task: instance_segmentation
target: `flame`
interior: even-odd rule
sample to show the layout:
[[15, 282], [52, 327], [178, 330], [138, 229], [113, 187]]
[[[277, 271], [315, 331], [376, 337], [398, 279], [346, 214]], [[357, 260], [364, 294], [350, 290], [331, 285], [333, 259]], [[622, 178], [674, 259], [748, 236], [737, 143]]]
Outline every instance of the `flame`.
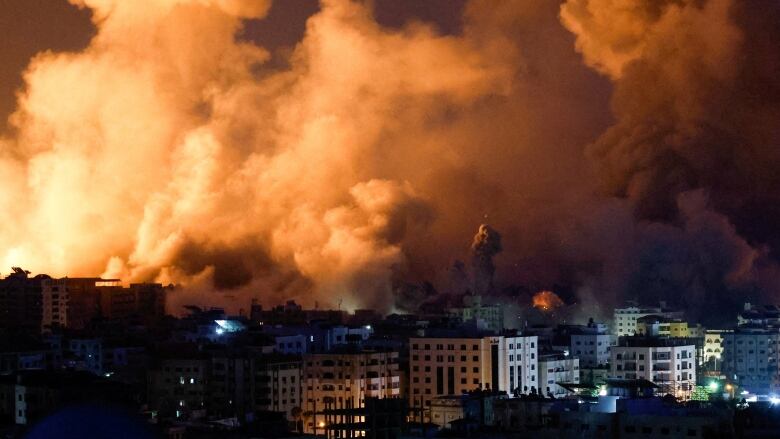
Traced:
[[533, 296], [532, 301], [534, 307], [541, 310], [546, 312], [551, 311], [555, 309], [564, 305], [564, 303], [557, 294], [551, 291], [540, 291]]

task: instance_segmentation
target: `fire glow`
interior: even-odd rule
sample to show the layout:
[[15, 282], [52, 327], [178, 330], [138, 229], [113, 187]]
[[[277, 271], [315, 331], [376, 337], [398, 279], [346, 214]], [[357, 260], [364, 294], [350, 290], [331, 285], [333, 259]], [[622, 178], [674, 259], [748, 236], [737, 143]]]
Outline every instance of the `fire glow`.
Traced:
[[551, 291], [540, 291], [533, 296], [532, 302], [534, 307], [542, 311], [546, 312], [550, 312], [564, 305], [564, 303], [557, 294]]

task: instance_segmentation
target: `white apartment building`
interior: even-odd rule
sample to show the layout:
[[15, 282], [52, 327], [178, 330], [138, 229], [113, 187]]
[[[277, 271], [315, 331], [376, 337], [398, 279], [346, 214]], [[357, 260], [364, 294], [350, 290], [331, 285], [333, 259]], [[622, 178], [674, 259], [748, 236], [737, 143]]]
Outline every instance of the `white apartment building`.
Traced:
[[683, 319], [683, 312], [668, 309], [662, 301], [659, 307], [653, 308], [640, 308], [636, 306], [630, 306], [623, 308], [617, 308], [614, 310], [613, 331], [617, 336], [628, 336], [637, 334], [637, 320], [642, 317], [650, 315], [656, 315], [671, 319]]
[[740, 385], [743, 389], [755, 394], [767, 394], [780, 392], [780, 364], [778, 364], [778, 354], [780, 350], [780, 329], [773, 327], [763, 328], [738, 328], [733, 332], [722, 333], [723, 343], [721, 371], [729, 380], [733, 380]]
[[652, 381], [659, 386], [659, 392], [665, 394], [672, 394], [676, 397], [685, 400], [689, 399], [696, 383], [696, 346], [691, 340], [683, 338], [661, 338], [628, 337], [620, 339], [619, 344], [611, 348], [610, 369], [610, 377], [626, 379], [644, 379]]
[[303, 411], [313, 413], [312, 417], [306, 420], [304, 427], [305, 433], [314, 433], [324, 428], [325, 417], [319, 413], [326, 410], [364, 407], [365, 399], [370, 397], [379, 398], [400, 397], [400, 376], [397, 352], [363, 351], [349, 348], [325, 353], [308, 354], [304, 356], [304, 376], [305, 382]]
[[438, 396], [459, 395], [472, 390], [481, 389], [488, 389], [507, 392], [510, 396], [517, 393], [528, 393], [538, 388], [538, 360], [537, 356], [538, 336], [475, 336], [473, 337], [426, 337], [410, 339], [410, 404], [414, 407], [430, 406], [432, 399]]
[[569, 395], [571, 392], [560, 386], [559, 383], [572, 383], [579, 384], [580, 379], [579, 374], [579, 359], [556, 354], [542, 357], [539, 361], [539, 389], [542, 395], [546, 396], [551, 395], [557, 398]]

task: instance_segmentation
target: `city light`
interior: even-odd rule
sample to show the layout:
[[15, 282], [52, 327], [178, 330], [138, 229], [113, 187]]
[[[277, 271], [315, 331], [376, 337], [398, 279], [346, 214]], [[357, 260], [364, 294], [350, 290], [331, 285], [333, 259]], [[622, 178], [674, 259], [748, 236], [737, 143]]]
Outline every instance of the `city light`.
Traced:
[[320, 421], [318, 424], [319, 429], [320, 428], [324, 428], [326, 424], [325, 423], [324, 421]]
[[708, 387], [711, 392], [715, 392], [718, 391], [719, 387], [719, 383], [716, 381], [711, 381], [708, 385]]
[[780, 404], [780, 397], [774, 396], [773, 396], [769, 398], [771, 405], [776, 405]]
[[598, 396], [606, 396], [608, 393], [606, 387], [607, 386], [601, 386], [601, 387], [598, 394], [600, 395]]

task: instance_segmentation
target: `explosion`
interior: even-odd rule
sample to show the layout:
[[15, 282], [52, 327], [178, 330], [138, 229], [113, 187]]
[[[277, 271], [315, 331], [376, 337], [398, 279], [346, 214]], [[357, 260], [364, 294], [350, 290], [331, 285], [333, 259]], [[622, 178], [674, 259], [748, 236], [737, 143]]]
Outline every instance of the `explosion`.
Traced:
[[[780, 3], [768, 2], [759, 8], [734, 0], [565, 0], [469, 1], [444, 25], [414, 17], [399, 23], [382, 23], [380, 9], [390, 1], [321, 0], [292, 46], [277, 50], [248, 39], [245, 29], [265, 26], [275, 7], [290, 5], [280, 0], [124, 0], [68, 0], [73, 5], [91, 10], [94, 35], [86, 47], [68, 52], [43, 51], [29, 60], [6, 131], [0, 134], [0, 266], [19, 266], [56, 276], [102, 276], [182, 285], [170, 303], [175, 313], [184, 304], [230, 306], [228, 292], [237, 310], [255, 297], [270, 303], [292, 298], [302, 303], [392, 309], [397, 300], [393, 285], [407, 284], [427, 295], [448, 283], [488, 294], [535, 285], [561, 285], [583, 302], [614, 304], [629, 293], [688, 307], [704, 317], [718, 318], [717, 307], [774, 297], [779, 291], [780, 198], [780, 84], [777, 79]], [[464, 254], [475, 226], [488, 218], [493, 228], [480, 228], [469, 255]]]
[[564, 303], [560, 297], [553, 292], [545, 290], [537, 293], [533, 296], [532, 301], [533, 307], [545, 312], [551, 312], [564, 305]]

